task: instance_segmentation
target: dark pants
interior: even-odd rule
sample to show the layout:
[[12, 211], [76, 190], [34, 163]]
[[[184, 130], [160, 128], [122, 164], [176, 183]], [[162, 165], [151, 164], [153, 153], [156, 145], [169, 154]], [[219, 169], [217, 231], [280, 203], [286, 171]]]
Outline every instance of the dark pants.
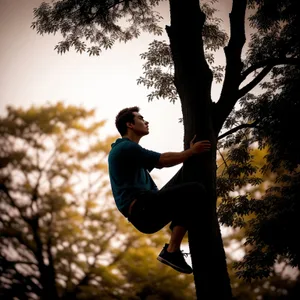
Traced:
[[150, 234], [158, 231], [171, 222], [170, 227], [171, 231], [176, 226], [180, 226], [184, 227], [188, 230], [190, 221], [193, 217], [193, 214], [199, 214], [199, 201], [206, 203], [206, 194], [204, 186], [202, 184], [195, 182], [185, 182], [183, 174], [182, 167], [177, 173], [163, 188], [158, 191], [145, 191], [136, 197], [137, 201], [133, 204], [130, 215], [128, 219], [140, 232]]

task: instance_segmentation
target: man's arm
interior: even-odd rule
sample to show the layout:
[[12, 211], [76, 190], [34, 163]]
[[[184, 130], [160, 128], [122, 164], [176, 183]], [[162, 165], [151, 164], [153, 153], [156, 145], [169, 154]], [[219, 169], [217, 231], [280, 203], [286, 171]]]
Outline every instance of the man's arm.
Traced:
[[157, 165], [156, 166], [157, 168], [170, 167], [174, 166], [178, 164], [182, 163], [186, 160], [193, 155], [192, 151], [193, 150], [189, 149], [181, 152], [170, 152], [162, 153], [159, 160]]
[[209, 151], [211, 146], [210, 142], [208, 140], [200, 141], [195, 143], [193, 142], [195, 138], [196, 137], [194, 137], [190, 144], [190, 148], [184, 151], [178, 152], [170, 152], [162, 153], [158, 162], [155, 168], [171, 167], [179, 164], [182, 163], [190, 157], [195, 154], [200, 154], [200, 153]]

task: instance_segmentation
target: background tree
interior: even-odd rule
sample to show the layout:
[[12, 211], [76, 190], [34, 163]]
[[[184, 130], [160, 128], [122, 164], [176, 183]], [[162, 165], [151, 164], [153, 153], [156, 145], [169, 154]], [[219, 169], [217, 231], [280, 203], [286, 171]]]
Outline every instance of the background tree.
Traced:
[[[109, 140], [99, 140], [95, 135], [105, 122], [95, 122], [90, 125], [83, 124], [94, 115], [94, 111], [72, 106], [65, 107], [61, 102], [55, 105], [40, 108], [32, 107], [28, 110], [8, 108], [8, 116], [1, 118], [1, 208], [1, 250], [2, 270], [1, 275], [3, 287], [13, 293], [21, 287], [24, 300], [27, 294], [34, 293], [45, 299], [56, 299], [63, 289], [70, 292], [74, 287], [78, 288], [91, 277], [97, 276], [93, 270], [98, 259], [108, 249], [104, 246], [115, 236], [117, 225], [106, 230], [113, 213], [108, 210], [106, 218], [100, 218], [94, 210], [96, 198], [103, 197], [107, 182], [103, 176], [105, 166], [102, 160], [107, 153]], [[106, 282], [103, 286], [103, 291], [109, 287], [109, 282]], [[99, 272], [98, 276], [105, 280], [105, 276]], [[86, 274], [86, 279], [82, 278], [82, 273]], [[81, 181], [84, 174], [85, 182]], [[98, 253], [94, 253], [96, 248]]]
[[[145, 299], [151, 295], [157, 299], [180, 299], [194, 297], [194, 287], [189, 276], [181, 276], [176, 272], [164, 266], [157, 267], [156, 255], [165, 237], [164, 232], [149, 237], [142, 235], [123, 219], [113, 204], [107, 176], [106, 156], [115, 137], [101, 138], [101, 131], [105, 121], [95, 121], [95, 111], [73, 106], [66, 106], [62, 103], [32, 108], [26, 109], [8, 107], [7, 116], [0, 118], [1, 145], [0, 152], [0, 241], [0, 262], [0, 299], [59, 299], [141, 299]], [[173, 283], [182, 287], [180, 293], [173, 290]]]
[[[278, 1], [269, 11], [271, 1], [233, 0], [230, 16], [230, 37], [224, 49], [226, 61], [222, 91], [217, 103], [213, 103], [211, 97], [211, 89], [213, 73], [209, 65], [213, 58], [206, 52], [207, 48], [215, 50], [226, 42], [226, 35], [219, 30], [219, 20], [210, 18], [213, 12], [203, 1], [193, 0], [188, 2], [169, 0], [171, 25], [166, 27], [170, 42], [170, 47], [160, 43], [151, 44], [149, 51], [143, 56], [147, 59], [145, 67], [145, 77], [139, 81], [154, 89], [153, 96], [169, 97], [173, 101], [178, 94], [182, 106], [184, 133], [184, 147], [187, 148], [192, 137], [196, 133], [198, 139], [209, 139], [212, 143], [212, 150], [210, 154], [192, 159], [184, 164], [185, 173], [191, 180], [203, 182], [209, 195], [207, 200], [211, 207], [210, 211], [201, 212], [201, 205], [199, 200], [199, 217], [189, 231], [189, 243], [193, 264], [197, 295], [199, 297], [209, 294], [214, 298], [231, 299], [231, 292], [222, 242], [216, 215], [217, 190], [216, 183], [216, 158], [217, 140], [226, 135], [219, 135], [224, 125], [232, 130], [228, 134], [240, 129], [253, 127], [263, 120], [254, 114], [244, 115], [249, 111], [244, 107], [245, 114], [235, 115], [235, 118], [243, 117], [244, 123], [238, 127], [232, 128], [235, 124], [230, 115], [239, 99], [253, 108], [259, 101], [251, 102], [253, 98], [247, 94], [269, 74], [275, 84], [282, 74], [276, 72], [278, 65], [299, 64], [299, 52], [290, 53], [290, 43], [297, 44], [297, 38], [291, 38], [292, 33], [288, 20], [292, 20], [296, 25], [300, 21], [295, 9], [295, 1]], [[64, 40], [57, 45], [58, 52], [65, 52], [73, 45], [78, 52], [87, 51], [91, 54], [99, 54], [100, 48], [110, 48], [115, 41], [128, 40], [138, 36], [141, 30], [160, 34], [160, 30], [157, 26], [158, 16], [153, 8], [160, 2], [155, 0], [147, 1], [82, 1], [60, 0], [51, 4], [42, 4], [35, 12], [35, 21], [32, 26], [40, 33], [53, 33], [61, 30]], [[255, 141], [237, 139], [233, 151], [241, 167], [231, 176], [240, 176], [241, 172], [251, 175], [255, 170], [249, 164], [248, 146]], [[253, 37], [247, 57], [242, 57], [242, 51], [246, 41], [245, 30], [245, 18], [247, 3], [254, 12], [252, 23], [253, 29], [256, 33]], [[125, 29], [117, 22], [124, 17], [129, 17], [129, 26]], [[208, 229], [202, 233], [206, 248], [199, 238], [200, 227]], [[220, 67], [215, 70], [216, 78], [220, 79], [219, 73], [223, 69]], [[171, 75], [165, 72], [165, 67], [171, 66]], [[152, 56], [156, 47], [161, 55]], [[84, 37], [89, 41], [87, 46], [83, 41]], [[200, 259], [204, 256], [208, 256], [204, 262]], [[256, 212], [259, 220], [260, 207]], [[253, 241], [259, 236], [254, 234]], [[240, 183], [234, 180], [235, 185]]]

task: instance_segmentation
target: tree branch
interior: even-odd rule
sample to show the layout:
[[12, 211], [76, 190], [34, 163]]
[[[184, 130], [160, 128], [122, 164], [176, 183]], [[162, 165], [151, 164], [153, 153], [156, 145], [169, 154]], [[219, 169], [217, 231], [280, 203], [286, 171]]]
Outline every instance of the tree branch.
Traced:
[[[19, 272], [17, 268], [13, 265], [12, 265], [10, 269], [8, 269], [6, 268], [6, 273], [4, 272], [2, 272], [1, 277], [3, 277], [9, 281], [10, 281], [13, 279], [16, 283], [17, 282], [27, 289], [29, 288], [25, 286], [29, 286], [33, 289], [28, 291], [32, 292], [34, 292], [39, 296], [40, 296], [41, 290], [40, 286], [39, 286], [31, 279], [36, 279], [34, 280], [39, 281], [39, 278], [33, 275], [25, 275]], [[12, 278], [11, 273], [8, 273], [7, 271], [11, 271], [15, 272], [15, 273]]]
[[256, 121], [250, 124], [242, 124], [232, 129], [231, 129], [223, 134], [219, 136], [218, 135], [218, 140], [219, 140], [239, 130], [245, 128], [253, 128], [259, 123]]
[[36, 250], [33, 245], [31, 245], [29, 241], [25, 239], [24, 235], [22, 235], [22, 233], [18, 231], [14, 231], [11, 229], [2, 229], [0, 232], [1, 233], [1, 237], [5, 237], [8, 239], [12, 238], [11, 239], [15, 238], [21, 245], [23, 245], [29, 250], [34, 254], [32, 255], [36, 255]]
[[7, 263], [14, 265], [19, 264], [32, 265], [37, 266], [37, 263], [25, 261], [16, 261], [18, 260], [14, 261], [11, 261], [7, 260]]
[[[86, 14], [87, 22], [89, 22], [89, 23], [93, 21], [94, 21], [97, 16], [98, 16], [100, 12], [103, 8], [101, 5], [97, 10], [93, 15], [94, 16], [87, 16]], [[120, 1], [113, 1], [115, 2], [111, 5], [107, 7], [106, 8], [107, 11], [116, 6], [126, 1], [127, 0], [124, 0]], [[84, 5], [82, 5], [78, 10], [81, 12]]]
[[273, 67], [274, 66], [266, 66], [253, 80], [241, 89], [238, 92], [236, 100], [240, 99], [242, 97], [254, 88], [266, 75], [270, 72]]
[[[233, 100], [226, 102], [228, 103], [223, 103], [222, 98], [222, 94], [220, 100], [217, 104], [217, 105], [221, 105], [218, 103], [220, 102], [222, 106], [222, 111], [227, 105], [229, 106], [231, 101], [235, 104], [238, 99], [239, 99], [245, 95], [264, 79], [274, 66], [282, 64], [300, 65], [300, 59], [294, 58], [276, 58], [272, 59], [267, 59], [257, 63], [251, 66], [242, 73], [240, 79], [240, 84], [245, 80], [247, 76], [256, 70], [260, 68], [264, 68], [254, 79], [241, 89], [237, 91], [236, 97], [228, 98]], [[218, 109], [220, 109], [219, 106]]]
[[230, 18], [230, 39], [228, 45], [224, 49], [225, 54], [226, 58], [226, 66], [224, 82], [220, 98], [217, 104], [216, 109], [217, 116], [214, 120], [216, 130], [219, 131], [227, 117], [236, 103], [236, 97], [240, 83], [240, 78], [243, 65], [241, 60], [241, 56], [242, 50], [246, 40], [245, 31], [245, 15], [247, 4], [247, 0], [233, 0], [232, 5], [232, 10], [229, 16]]
[[23, 215], [21, 207], [19, 207], [16, 203], [16, 202], [10, 194], [8, 189], [6, 185], [2, 183], [0, 185], [0, 191], [2, 190], [9, 200], [11, 205], [18, 210], [22, 219], [28, 224], [29, 224], [30, 220], [26, 217]]
[[[225, 158], [224, 157], [221, 151], [220, 150], [219, 148], [218, 151], [222, 159], [224, 164], [225, 164], [225, 167], [222, 173], [222, 176], [227, 168], [228, 170], [228, 165]], [[221, 167], [222, 163], [221, 165], [217, 168]]]
[[116, 2], [110, 6], [107, 7], [108, 10], [117, 5], [122, 3], [126, 1], [127, 0], [122, 0], [124, 1], [120, 1]]
[[300, 65], [300, 59], [294, 58], [288, 58], [284, 57], [286, 58], [272, 58], [264, 60], [261, 61], [251, 66], [244, 71], [241, 76], [241, 84], [246, 78], [246, 77], [256, 70], [260, 68], [262, 68], [268, 66], [274, 67], [274, 66], [283, 64]]

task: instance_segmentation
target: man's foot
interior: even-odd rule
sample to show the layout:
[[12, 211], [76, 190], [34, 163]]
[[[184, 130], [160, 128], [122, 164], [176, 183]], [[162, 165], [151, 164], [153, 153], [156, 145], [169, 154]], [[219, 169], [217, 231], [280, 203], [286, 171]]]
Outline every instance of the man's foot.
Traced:
[[184, 252], [183, 254], [179, 249], [175, 252], [167, 252], [168, 244], [165, 244], [164, 248], [162, 250], [157, 258], [159, 261], [171, 267], [177, 271], [188, 274], [191, 274], [193, 271], [191, 267], [187, 264], [183, 256]]

